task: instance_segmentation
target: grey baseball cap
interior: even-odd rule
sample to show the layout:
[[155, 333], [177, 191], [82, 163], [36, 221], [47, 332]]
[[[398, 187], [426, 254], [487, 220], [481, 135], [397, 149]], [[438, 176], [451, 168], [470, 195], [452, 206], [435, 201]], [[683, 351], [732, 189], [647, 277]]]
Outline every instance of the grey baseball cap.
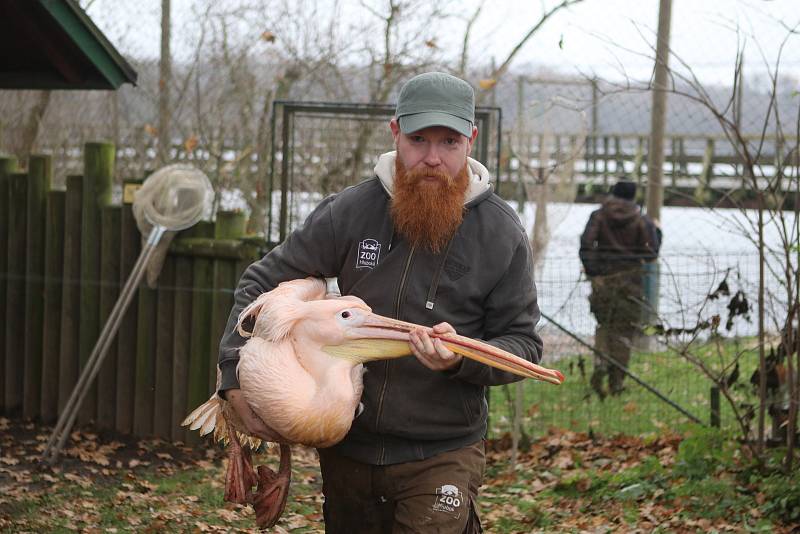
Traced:
[[401, 132], [408, 134], [432, 126], [445, 126], [467, 137], [471, 137], [474, 120], [474, 91], [468, 83], [454, 76], [440, 72], [429, 72], [416, 76], [404, 84], [400, 91], [395, 115], [398, 120]]

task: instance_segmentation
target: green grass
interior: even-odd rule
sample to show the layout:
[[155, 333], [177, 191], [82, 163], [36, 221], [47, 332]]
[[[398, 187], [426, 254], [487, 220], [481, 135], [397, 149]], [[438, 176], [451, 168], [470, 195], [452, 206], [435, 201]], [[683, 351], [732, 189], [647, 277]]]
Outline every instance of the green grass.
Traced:
[[[486, 531], [501, 534], [598, 531], [695, 532], [720, 531], [788, 533], [800, 526], [800, 470], [786, 475], [778, 469], [785, 450], [774, 450], [761, 466], [746, 458], [730, 432], [692, 426], [684, 436], [639, 437], [622, 436], [589, 438], [573, 432], [554, 432], [520, 453], [515, 470], [510, 470], [508, 451], [497, 452], [491, 443], [486, 474], [479, 501], [480, 513]], [[140, 457], [143, 447], [120, 450], [104, 468], [90, 462], [75, 462], [55, 471], [39, 470], [27, 459], [33, 457], [7, 439], [10, 449], [21, 451], [19, 464], [11, 464], [0, 499], [0, 532], [150, 532], [256, 532], [252, 509], [223, 502], [224, 465], [219, 449], [196, 450], [190, 455], [166, 444]], [[320, 476], [315, 453], [306, 449], [295, 450], [290, 494], [280, 525], [286, 532], [322, 533]], [[274, 469], [277, 458], [273, 450], [254, 458], [255, 464], [269, 463]]]
[[[640, 435], [668, 430], [682, 431], [691, 420], [627, 376], [625, 380], [625, 389], [620, 396], [607, 397], [602, 402], [591, 388], [589, 382], [593, 367], [591, 357], [572, 356], [545, 365], [561, 370], [567, 378], [561, 386], [530, 380], [523, 381], [523, 429], [530, 438], [541, 436], [550, 427], [614, 434]], [[711, 420], [710, 398], [712, 383], [697, 367], [676, 353], [667, 351], [655, 353], [635, 353], [632, 357], [629, 371], [706, 424]], [[519, 386], [513, 384], [490, 388], [490, 437], [498, 437], [511, 429], [513, 399]], [[718, 373], [733, 361], [736, 353], [745, 342], [727, 341], [718, 348], [713, 342], [698, 347], [692, 352]], [[757, 366], [758, 356], [756, 349], [743, 352], [740, 361], [740, 378], [731, 390], [739, 402], [753, 402], [749, 379]], [[734, 428], [735, 420], [729, 404], [723, 396], [721, 400], [721, 423], [723, 428]], [[582, 359], [585, 373], [580, 372], [579, 363]]]

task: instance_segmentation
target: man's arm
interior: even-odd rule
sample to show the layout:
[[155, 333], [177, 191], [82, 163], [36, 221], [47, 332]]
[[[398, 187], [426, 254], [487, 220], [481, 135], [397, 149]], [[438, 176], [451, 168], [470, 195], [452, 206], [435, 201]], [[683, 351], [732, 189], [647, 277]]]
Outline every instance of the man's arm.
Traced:
[[[541, 338], [535, 331], [540, 315], [534, 278], [533, 258], [526, 234], [522, 231], [510, 263], [506, 268], [504, 276], [488, 296], [485, 305], [485, 340], [492, 345], [496, 346], [534, 363], [540, 363], [543, 351], [543, 344]], [[453, 373], [454, 377], [479, 385], [497, 385], [511, 383], [522, 379], [522, 377], [464, 358]]]
[[222, 377], [219, 391], [221, 396], [225, 396], [225, 391], [239, 387], [236, 369], [239, 358], [239, 349], [248, 340], [240, 336], [236, 328], [240, 312], [261, 294], [274, 288], [281, 282], [310, 276], [327, 277], [336, 276], [341, 263], [336, 250], [331, 219], [330, 205], [334, 197], [328, 197], [311, 213], [303, 225], [291, 234], [285, 241], [259, 260], [250, 265], [243, 274], [234, 293], [234, 305], [230, 313], [225, 330], [220, 343], [218, 363]]

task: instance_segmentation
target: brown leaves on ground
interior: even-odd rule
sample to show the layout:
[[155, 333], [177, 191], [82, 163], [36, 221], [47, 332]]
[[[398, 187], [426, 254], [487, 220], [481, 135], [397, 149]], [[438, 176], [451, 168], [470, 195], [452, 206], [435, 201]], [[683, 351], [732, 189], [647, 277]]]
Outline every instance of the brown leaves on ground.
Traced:
[[[684, 505], [691, 499], [666, 498], [664, 489], [644, 490], [644, 478], [627, 482], [613, 495], [599, 494], [595, 485], [615, 476], [641, 468], [645, 462], [657, 463], [667, 474], [675, 462], [682, 437], [676, 434], [647, 438], [624, 436], [603, 438], [580, 432], [553, 430], [544, 437], [533, 442], [529, 450], [520, 452], [514, 470], [510, 465], [510, 435], [490, 442], [487, 452], [487, 465], [490, 471], [481, 490], [481, 519], [486, 532], [523, 533], [571, 532], [592, 533], [642, 533], [655, 531], [675, 533], [718, 532], [762, 532], [791, 533], [800, 532], [800, 525], [770, 524], [767, 530], [746, 525], [734, 518], [742, 515], [733, 513], [712, 519], [700, 516], [696, 510]], [[760, 511], [754, 509], [744, 513], [755, 523], [760, 517]]]
[[[0, 418], [0, 532], [78, 531], [83, 532], [257, 532], [252, 509], [223, 502], [224, 451], [207, 443], [190, 448], [153, 440], [136, 441], [85, 431], [74, 432], [58, 466], [51, 468], [37, 462], [47, 440], [49, 428]], [[740, 532], [753, 531], [724, 515], [712, 520], [684, 505], [692, 498], [667, 498], [663, 489], [644, 489], [637, 479], [627, 481], [610, 497], [602, 497], [602, 481], [655, 462], [667, 470], [675, 463], [681, 436], [667, 435], [647, 439], [627, 437], [602, 438], [584, 433], [552, 431], [519, 453], [516, 467], [510, 470], [509, 436], [487, 443], [487, 474], [480, 498], [480, 513], [486, 533], [583, 532]], [[323, 532], [321, 483], [315, 450], [293, 448], [293, 478], [286, 512], [272, 532]], [[276, 450], [260, 454], [256, 461], [277, 467], [278, 455]], [[794, 526], [771, 525], [770, 532], [789, 533]], [[755, 498], [749, 516], [757, 520], [760, 514]]]

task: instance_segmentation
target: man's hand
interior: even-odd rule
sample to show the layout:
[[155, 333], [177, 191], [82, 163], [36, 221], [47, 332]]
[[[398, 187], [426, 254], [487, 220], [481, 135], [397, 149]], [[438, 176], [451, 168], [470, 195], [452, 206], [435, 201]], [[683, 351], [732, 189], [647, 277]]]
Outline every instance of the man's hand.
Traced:
[[240, 389], [230, 389], [225, 391], [225, 398], [232, 406], [247, 429], [247, 433], [266, 441], [280, 443], [291, 443], [269, 426], [255, 413], [245, 399]]
[[[462, 356], [455, 353], [446, 348], [442, 341], [437, 338], [431, 338], [425, 329], [414, 329], [410, 334], [410, 344], [412, 352], [422, 364], [434, 371], [441, 371], [453, 368], [460, 364]], [[450, 333], [455, 334], [455, 329], [448, 323], [444, 322], [433, 326], [433, 331], [438, 334]]]

